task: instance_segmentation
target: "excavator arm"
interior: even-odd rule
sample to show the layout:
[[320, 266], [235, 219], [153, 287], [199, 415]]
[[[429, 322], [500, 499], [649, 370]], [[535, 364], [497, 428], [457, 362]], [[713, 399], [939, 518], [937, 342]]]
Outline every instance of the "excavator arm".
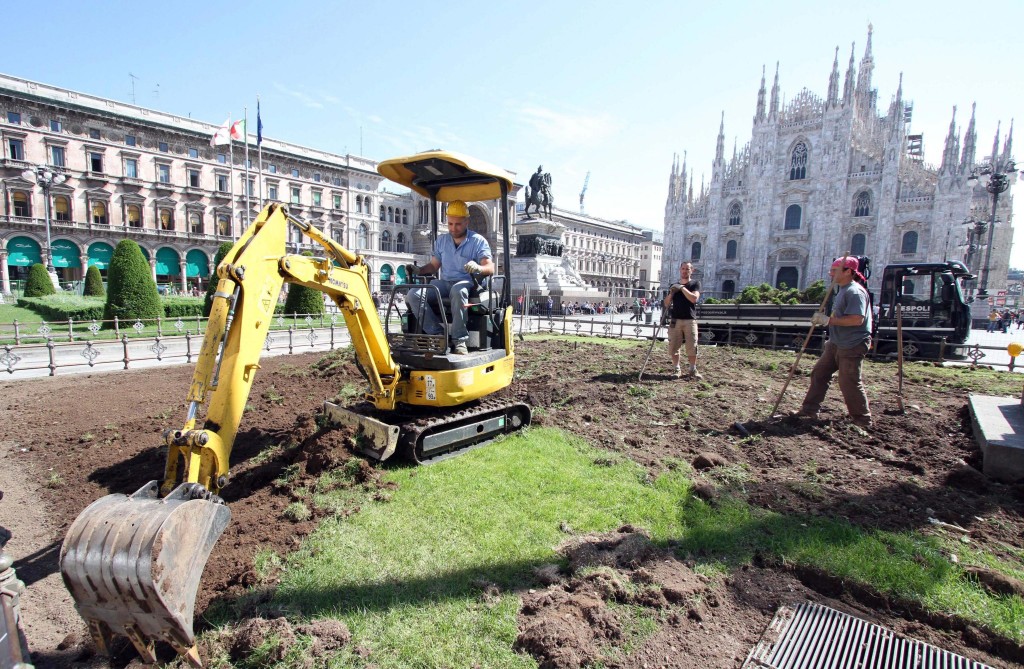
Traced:
[[[316, 227], [290, 217], [283, 206], [271, 203], [242, 236], [217, 268], [219, 280], [206, 332], [188, 395], [188, 408], [183, 428], [165, 432], [167, 456], [163, 480], [151, 482], [132, 495], [112, 494], [93, 502], [72, 524], [61, 550], [62, 576], [101, 653], [107, 651], [113, 634], [127, 635], [145, 661], [155, 662], [154, 641], [167, 641], [194, 666], [201, 666], [192, 629], [195, 596], [209, 555], [231, 516], [218, 494], [227, 481], [231, 451], [265, 343], [282, 286], [286, 281], [318, 290], [329, 296], [344, 315], [356, 354], [371, 384], [366, 398], [382, 409], [394, 409], [400, 375], [372, 301], [362, 258], [323, 236]], [[293, 224], [326, 250], [326, 259], [285, 254], [288, 225]], [[202, 427], [197, 425], [201, 406], [209, 404]]]

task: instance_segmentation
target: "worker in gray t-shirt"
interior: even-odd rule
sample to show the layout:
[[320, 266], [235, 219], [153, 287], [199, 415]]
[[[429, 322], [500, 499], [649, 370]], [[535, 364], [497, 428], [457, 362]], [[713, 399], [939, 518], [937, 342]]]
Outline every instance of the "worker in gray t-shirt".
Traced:
[[821, 356], [812, 371], [810, 385], [798, 415], [816, 417], [834, 374], [838, 373], [838, 381], [851, 421], [863, 428], [871, 427], [871, 414], [861, 377], [862, 362], [870, 348], [871, 318], [870, 296], [865, 288], [856, 280], [865, 281], [859, 270], [859, 263], [857, 257], [847, 256], [834, 261], [829, 274], [838, 289], [830, 316], [819, 312], [812, 317], [813, 326], [828, 326], [829, 338], [825, 344]]

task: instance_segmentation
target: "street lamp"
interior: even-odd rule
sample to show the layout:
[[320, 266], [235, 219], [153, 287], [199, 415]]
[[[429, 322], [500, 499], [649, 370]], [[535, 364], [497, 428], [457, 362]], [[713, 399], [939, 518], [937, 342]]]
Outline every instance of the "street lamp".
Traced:
[[42, 188], [45, 200], [45, 220], [47, 247], [46, 268], [51, 277], [55, 276], [52, 251], [50, 222], [51, 218], [51, 199], [50, 194], [52, 186], [61, 184], [66, 180], [64, 175], [53, 171], [50, 167], [43, 165], [37, 165], [22, 172], [22, 177], [28, 181], [37, 183]]
[[978, 298], [985, 299], [989, 296], [987, 290], [990, 268], [990, 263], [996, 219], [997, 206], [999, 195], [1007, 190], [1010, 184], [1010, 177], [1016, 170], [1015, 162], [1011, 159], [1000, 160], [993, 157], [992, 162], [980, 165], [974, 170], [968, 178], [969, 181], [977, 181], [981, 179], [988, 193], [992, 194], [992, 210], [990, 224], [988, 228], [988, 241], [979, 289], [976, 294]]
[[[983, 220], [978, 220], [971, 217], [964, 220], [964, 225], [968, 226], [967, 231], [967, 252], [965, 260], [966, 266], [972, 270], [977, 270], [975, 265], [976, 259], [976, 255], [980, 252], [982, 244], [984, 241], [984, 235], [989, 226], [988, 222]], [[976, 283], [976, 279], [972, 282], [972, 290]]]

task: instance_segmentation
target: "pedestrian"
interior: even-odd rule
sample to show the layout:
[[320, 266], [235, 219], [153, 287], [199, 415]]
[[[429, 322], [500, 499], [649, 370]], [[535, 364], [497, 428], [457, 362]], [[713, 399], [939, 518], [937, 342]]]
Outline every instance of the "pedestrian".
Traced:
[[553, 298], [549, 296], [546, 303], [547, 311], [547, 315], [549, 318], [552, 316], [552, 312], [554, 307], [554, 303]]
[[[669, 352], [677, 378], [687, 378], [697, 380], [703, 378], [696, 367], [698, 329], [696, 317], [696, 305], [700, 297], [701, 283], [692, 279], [692, 263], [682, 262], [679, 269], [679, 282], [672, 285], [664, 301], [664, 307], [671, 310], [668, 337]], [[680, 358], [680, 348], [684, 343], [688, 364], [688, 371], [684, 374]]]
[[995, 332], [999, 318], [998, 310], [992, 309], [988, 316], [989, 322], [987, 332], [991, 333]]
[[447, 221], [449, 233], [438, 236], [435, 242], [430, 261], [421, 267], [412, 266], [413, 275], [427, 275], [439, 272], [439, 277], [429, 283], [438, 290], [411, 289], [408, 297], [409, 307], [417, 317], [422, 317], [422, 331], [430, 336], [444, 333], [444, 327], [439, 321], [430, 305], [437, 302], [438, 293], [449, 296], [452, 315], [449, 333], [449, 343], [453, 354], [462, 355], [467, 354], [469, 336], [466, 324], [466, 314], [470, 290], [474, 284], [473, 275], [492, 276], [495, 270], [490, 247], [485, 237], [469, 229], [469, 213], [467, 205], [461, 201], [448, 202]]
[[830, 316], [817, 311], [810, 321], [817, 327], [828, 326], [828, 340], [825, 344], [821, 356], [811, 372], [810, 385], [797, 416], [816, 417], [834, 376], [838, 371], [838, 382], [850, 419], [861, 428], [871, 428], [872, 420], [869, 404], [861, 378], [862, 362], [870, 347], [871, 317], [869, 294], [863, 284], [865, 280], [860, 271], [857, 257], [845, 256], [832, 264], [829, 274], [837, 289]]

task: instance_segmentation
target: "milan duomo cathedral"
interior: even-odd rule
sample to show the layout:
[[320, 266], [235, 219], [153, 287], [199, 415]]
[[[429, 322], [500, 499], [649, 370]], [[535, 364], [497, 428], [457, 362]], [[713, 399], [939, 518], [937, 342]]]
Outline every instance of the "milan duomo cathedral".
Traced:
[[[806, 89], [781, 106], [778, 65], [769, 96], [763, 73], [749, 142], [726, 159], [724, 113], [709, 184], [701, 183], [697, 193], [685, 157], [673, 159], [665, 215], [664, 257], [661, 282], [665, 287], [678, 280], [679, 262], [691, 261], [706, 296], [730, 297], [746, 286], [764, 282], [802, 288], [827, 275], [832, 259], [847, 252], [872, 258], [871, 290], [878, 290], [885, 264], [961, 260], [979, 275], [989, 238], [986, 231], [971, 254], [968, 232], [975, 229], [973, 221], [991, 221], [993, 199], [980, 179], [968, 179], [993, 158], [1004, 162], [1011, 157], [1012, 123], [1001, 148], [998, 128], [990, 154], [978, 155], [974, 108], [961, 142], [955, 106], [939, 167], [923, 163], [922, 137], [910, 131], [912, 107], [903, 100], [902, 77], [886, 114], [878, 115], [877, 90], [872, 88], [872, 31], [869, 25], [865, 51], [857, 67], [852, 49], [841, 85], [838, 47], [824, 99]], [[991, 295], [1005, 289], [1012, 236], [1011, 195], [1017, 172], [1010, 172], [1010, 189], [999, 196], [987, 283]]]

